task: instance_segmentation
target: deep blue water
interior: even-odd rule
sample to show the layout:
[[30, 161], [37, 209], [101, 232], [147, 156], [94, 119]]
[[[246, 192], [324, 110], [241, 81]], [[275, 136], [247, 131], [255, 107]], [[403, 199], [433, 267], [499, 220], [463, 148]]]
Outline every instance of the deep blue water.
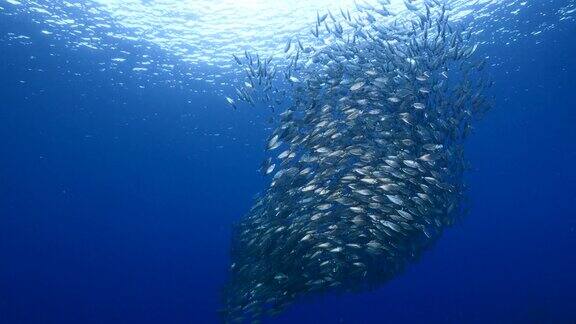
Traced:
[[[170, 87], [153, 75], [143, 81], [110, 71], [101, 72], [95, 62], [113, 53], [69, 49], [38, 38], [32, 45], [0, 45], [0, 323], [217, 323], [221, 287], [226, 282], [231, 225], [247, 212], [266, 180], [256, 172], [264, 156], [263, 145], [268, 134], [263, 115], [250, 108], [232, 111], [218, 95], [193, 92], [208, 85], [194, 82], [195, 89]], [[489, 323], [576, 323], [576, 59], [576, 27], [572, 24], [540, 36], [539, 43], [528, 37], [508, 46], [487, 46], [485, 53], [503, 63], [489, 71], [494, 81], [494, 109], [478, 124], [466, 147], [471, 170], [468, 174], [470, 214], [446, 232], [436, 245], [405, 273], [373, 292], [315, 297], [299, 302], [269, 323]], [[38, 28], [24, 19], [2, 17], [0, 28], [39, 34]], [[120, 89], [108, 80], [125, 78], [126, 87]]]

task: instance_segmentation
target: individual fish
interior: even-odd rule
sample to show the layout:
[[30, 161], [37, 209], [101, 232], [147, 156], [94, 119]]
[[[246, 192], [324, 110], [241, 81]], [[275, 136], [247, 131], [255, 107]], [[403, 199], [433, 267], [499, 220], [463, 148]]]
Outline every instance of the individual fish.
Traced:
[[267, 148], [269, 150], [273, 150], [279, 147], [282, 143], [279, 139], [279, 135], [275, 135], [268, 141]]
[[226, 97], [226, 99], [227, 103], [235, 109], [237, 108], [236, 105], [235, 100], [229, 97]]
[[425, 105], [422, 103], [417, 102], [412, 104], [413, 108], [418, 109], [420, 110], [425, 109]]
[[354, 84], [350, 87], [350, 91], [357, 91], [361, 89], [365, 84], [365, 82], [358, 82]]

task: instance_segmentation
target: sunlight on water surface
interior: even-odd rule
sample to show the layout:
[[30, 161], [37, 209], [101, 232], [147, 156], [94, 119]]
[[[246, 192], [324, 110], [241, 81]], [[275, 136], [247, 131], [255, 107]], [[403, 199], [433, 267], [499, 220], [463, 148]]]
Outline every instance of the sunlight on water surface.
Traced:
[[[338, 18], [341, 14], [340, 9], [353, 15], [358, 12], [358, 7], [380, 6], [389, 2], [386, 7], [395, 18], [407, 11], [404, 0], [381, 1], [377, 0], [358, 1], [350, 0], [224, 0], [217, 1], [203, 0], [98, 0], [86, 1], [38, 0], [34, 1], [0, 0], [0, 15], [27, 15], [39, 25], [42, 37], [52, 37], [56, 43], [78, 49], [109, 50], [117, 53], [101, 64], [113, 67], [126, 65], [126, 62], [137, 61], [130, 69], [136, 72], [144, 72], [153, 67], [158, 71], [172, 72], [175, 62], [186, 64], [192, 71], [190, 77], [212, 81], [216, 75], [229, 73], [233, 64], [231, 54], [241, 54], [245, 50], [265, 56], [282, 54], [287, 40], [299, 38], [304, 42], [312, 37], [309, 30], [314, 26], [318, 11], [321, 15], [329, 10]], [[479, 23], [478, 33], [483, 32], [488, 25], [492, 33], [513, 41], [525, 36], [537, 36], [543, 31], [552, 29], [556, 26], [545, 25], [523, 35], [517, 30], [521, 20], [519, 12], [539, 3], [534, 1], [504, 0], [446, 0], [452, 18], [471, 19]], [[145, 55], [135, 59], [129, 50], [118, 50], [120, 42], [137, 44], [149, 50], [159, 49], [167, 55], [153, 59]], [[561, 8], [557, 9], [558, 21], [572, 21], [574, 16], [574, 1], [570, 0]], [[8, 33], [0, 36], [16, 42], [34, 42], [29, 34]], [[417, 0], [410, 2], [417, 6], [423, 6], [424, 0]], [[218, 71], [206, 72], [205, 66], [210, 66]], [[486, 38], [496, 42], [496, 36]], [[502, 27], [495, 28], [496, 23]]]

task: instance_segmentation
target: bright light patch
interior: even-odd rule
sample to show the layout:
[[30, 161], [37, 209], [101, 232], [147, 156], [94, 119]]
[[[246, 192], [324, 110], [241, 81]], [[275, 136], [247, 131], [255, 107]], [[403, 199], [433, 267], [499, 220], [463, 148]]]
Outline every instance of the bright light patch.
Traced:
[[[38, 0], [32, 1], [0, 0], [7, 4], [9, 10], [31, 15], [42, 24], [41, 29], [53, 34], [45, 35], [65, 42], [71, 46], [95, 49], [115, 49], [114, 43], [120, 40], [163, 50], [167, 53], [166, 57], [176, 57], [192, 66], [210, 65], [226, 68], [232, 65], [231, 54], [241, 54], [246, 50], [266, 56], [280, 53], [289, 39], [311, 37], [310, 30], [314, 28], [317, 12], [323, 14], [330, 10], [337, 19], [342, 19], [340, 9], [349, 10], [353, 16], [357, 10], [355, 5], [370, 6], [388, 2], [380, 0], [103, 0], [72, 1], [68, 0]], [[451, 18], [488, 17], [494, 8], [501, 7], [508, 10], [527, 7], [525, 0], [506, 0], [509, 4], [505, 7], [497, 5], [505, 0], [448, 0]], [[397, 15], [406, 11], [405, 0], [391, 0], [387, 8], [392, 14]], [[411, 0], [412, 5], [423, 7], [423, 0]], [[568, 6], [564, 20], [574, 17]], [[116, 64], [123, 64], [118, 61], [112, 61]]]
[[111, 16], [117, 23], [126, 29], [117, 31], [121, 34], [134, 34], [142, 39], [165, 48], [191, 62], [205, 62], [215, 64], [228, 64], [232, 53], [239, 53], [246, 49], [266, 54], [277, 52], [287, 40], [295, 35], [307, 33], [315, 22], [317, 11], [324, 12], [329, 9], [338, 15], [340, 8], [354, 10], [354, 0], [222, 0], [218, 1], [202, 0], [171, 1], [103, 0], [95, 0], [106, 14]]

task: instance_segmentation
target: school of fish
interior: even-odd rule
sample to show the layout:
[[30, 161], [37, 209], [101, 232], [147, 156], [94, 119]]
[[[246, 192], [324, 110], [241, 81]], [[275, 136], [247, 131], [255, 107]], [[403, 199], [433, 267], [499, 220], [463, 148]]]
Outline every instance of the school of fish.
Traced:
[[227, 97], [228, 103], [235, 108], [241, 101], [255, 106], [261, 101], [279, 112], [277, 125], [266, 144], [271, 156], [263, 163], [262, 170], [270, 179], [270, 183], [247, 214], [234, 229], [231, 256], [230, 279], [224, 290], [222, 315], [225, 322], [257, 322], [263, 317], [279, 313], [298, 298], [311, 294], [338, 291], [361, 291], [379, 286], [399, 273], [437, 239], [444, 229], [464, 213], [464, 140], [471, 130], [471, 124], [491, 107], [486, 92], [491, 85], [485, 76], [486, 59], [475, 59], [478, 44], [474, 43], [472, 30], [461, 23], [452, 23], [449, 0], [405, 1], [407, 14], [394, 17], [387, 8], [388, 2], [382, 0], [378, 6], [357, 3], [357, 11], [319, 14], [311, 32], [313, 41], [289, 40], [285, 47], [286, 60], [277, 64], [249, 53], [233, 58], [246, 75], [237, 89], [235, 98]]

